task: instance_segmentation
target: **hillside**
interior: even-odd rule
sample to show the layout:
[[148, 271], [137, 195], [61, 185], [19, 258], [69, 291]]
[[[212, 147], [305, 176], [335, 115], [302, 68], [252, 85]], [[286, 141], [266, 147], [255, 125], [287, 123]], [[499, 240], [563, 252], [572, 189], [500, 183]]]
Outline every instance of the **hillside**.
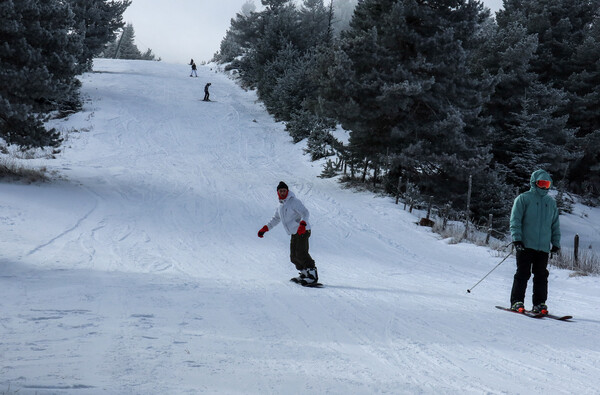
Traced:
[[[56, 159], [38, 159], [33, 162], [61, 175], [52, 182], [38, 185], [0, 184], [0, 393], [7, 390], [23, 394], [185, 394], [208, 393], [239, 394], [373, 394], [595, 394], [600, 376], [600, 281], [594, 277], [569, 277], [569, 272], [551, 268], [548, 305], [553, 312], [575, 315], [574, 323], [532, 319], [496, 310], [493, 305], [507, 305], [516, 261], [511, 257], [469, 295], [465, 291], [503, 259], [496, 252], [469, 244], [450, 244], [415, 223], [416, 218], [385, 198], [343, 189], [335, 179], [319, 179], [320, 170], [258, 104], [255, 93], [244, 91], [224, 75], [200, 66], [198, 78], [189, 78], [188, 66], [158, 62], [95, 60], [94, 72], [83, 76], [84, 111], [54, 125], [69, 133], [64, 150]], [[311, 211], [311, 251], [325, 289], [306, 289], [287, 281], [296, 273], [288, 259], [289, 239], [280, 225], [260, 239], [255, 234], [272, 216], [277, 204], [275, 187], [283, 179]], [[211, 82], [211, 102], [202, 102], [204, 83]], [[530, 306], [530, 287], [525, 304]]]

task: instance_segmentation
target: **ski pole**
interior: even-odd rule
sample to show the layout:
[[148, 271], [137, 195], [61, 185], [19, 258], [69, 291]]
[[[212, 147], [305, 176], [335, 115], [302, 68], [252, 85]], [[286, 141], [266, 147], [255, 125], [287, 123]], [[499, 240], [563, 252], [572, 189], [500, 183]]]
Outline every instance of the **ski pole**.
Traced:
[[497, 268], [511, 255], [512, 251], [512, 248], [511, 250], [507, 256], [505, 257], [491, 270], [482, 278], [473, 286], [469, 289], [467, 289], [467, 293], [471, 293], [471, 290], [477, 286], [480, 283], [490, 274]]

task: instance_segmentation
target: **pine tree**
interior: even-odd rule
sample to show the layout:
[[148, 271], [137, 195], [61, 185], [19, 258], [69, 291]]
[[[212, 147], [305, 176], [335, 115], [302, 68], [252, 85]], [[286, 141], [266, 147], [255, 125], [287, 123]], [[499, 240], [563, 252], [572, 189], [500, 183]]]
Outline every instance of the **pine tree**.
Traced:
[[[588, 176], [595, 180], [591, 189], [600, 196], [600, 175], [594, 170], [600, 158], [599, 152], [590, 147], [590, 142], [594, 141], [598, 123], [597, 109], [600, 105], [599, 96], [591, 93], [594, 76], [598, 71], [598, 47], [599, 43], [597, 27], [600, 4], [599, 0], [541, 0], [535, 1], [513, 0], [505, 0], [504, 7], [496, 16], [500, 27], [516, 21], [526, 29], [528, 34], [536, 34], [539, 43], [535, 55], [531, 60], [531, 70], [539, 76], [539, 81], [548, 86], [567, 92], [567, 98], [558, 111], [564, 115], [568, 115], [566, 127], [570, 130], [576, 131], [576, 147], [569, 150], [583, 152], [583, 157], [570, 159], [572, 164], [568, 175], [571, 187], [579, 191], [584, 180], [589, 181]], [[549, 135], [549, 141], [554, 137]]]
[[392, 161], [390, 175], [395, 180], [400, 174], [414, 181], [424, 194], [453, 199], [458, 204], [465, 198], [464, 186], [470, 174], [485, 171], [490, 157], [483, 142], [487, 135], [487, 127], [479, 118], [486, 90], [480, 79], [473, 78], [469, 65], [467, 48], [473, 45], [470, 41], [487, 17], [480, 3], [460, 1], [364, 0], [357, 5], [349, 30], [342, 33], [342, 43], [333, 66], [328, 69], [329, 84], [321, 91], [329, 111], [346, 129], [351, 130], [350, 148], [376, 171], [383, 155], [389, 154]]
[[503, 175], [511, 185], [522, 188], [528, 186], [531, 172], [540, 167], [546, 168], [554, 174], [563, 174], [568, 162], [574, 156], [568, 149], [573, 143], [573, 131], [566, 127], [567, 117], [560, 113], [566, 102], [566, 96], [564, 92], [541, 82], [538, 74], [533, 71], [532, 65], [536, 57], [538, 42], [536, 35], [528, 34], [526, 29], [517, 21], [509, 21], [503, 18], [498, 26], [489, 26], [487, 40], [480, 48], [476, 57], [480, 72], [493, 75], [494, 85], [493, 93], [484, 108], [483, 116], [489, 117], [492, 133], [491, 137], [493, 158], [493, 167]]
[[114, 40], [116, 36], [116, 31], [124, 26], [123, 18], [123, 14], [131, 3], [131, 0], [67, 0], [71, 8], [75, 15], [76, 22], [74, 31], [83, 38], [83, 49], [78, 57], [80, 68], [79, 72], [90, 71], [92, 67], [92, 62], [94, 57], [101, 54], [106, 44]]
[[[592, 196], [600, 196], [600, 114], [598, 110], [600, 106], [600, 55], [600, 12], [585, 31], [585, 39], [577, 49], [574, 58], [577, 71], [570, 76], [568, 83], [571, 100], [570, 124], [577, 126], [578, 146], [583, 155], [573, 165], [570, 172], [570, 189], [582, 194], [589, 191]], [[588, 191], [583, 188], [584, 184], [588, 184]]]
[[117, 41], [114, 58], [119, 59], [129, 59], [136, 60], [142, 58], [142, 53], [137, 47], [135, 43], [135, 33], [134, 28], [132, 24], [127, 24], [123, 29], [122, 35]]
[[497, 13], [497, 19], [500, 26], [505, 26], [512, 21], [517, 22], [526, 28], [528, 34], [536, 34], [539, 42], [535, 59], [532, 59], [532, 70], [539, 75], [541, 82], [550, 84], [557, 88], [567, 88], [567, 82], [570, 76], [578, 70], [573, 59], [577, 50], [585, 38], [585, 30], [593, 21], [600, 7], [598, 0], [538, 0], [534, 1], [518, 0], [504, 0], [504, 8]]
[[[260, 14], [256, 13], [256, 7], [253, 2], [247, 1], [242, 7], [241, 12], [237, 13], [235, 17], [231, 19], [230, 26], [221, 42], [219, 51], [214, 55], [213, 60], [220, 63], [226, 63], [233, 62], [236, 58], [245, 54], [256, 42], [258, 35], [258, 20]], [[238, 68], [235, 64], [232, 68]]]
[[21, 0], [15, 2], [8, 0], [0, 3], [0, 48], [0, 135], [8, 144], [16, 144], [27, 148], [32, 147], [55, 146], [60, 142], [59, 135], [54, 129], [46, 131], [40, 119], [41, 114], [52, 110], [71, 111], [79, 106], [78, 89], [80, 85], [75, 78], [77, 71], [77, 57], [82, 50], [81, 36], [72, 33], [74, 17], [68, 5], [59, 1]]

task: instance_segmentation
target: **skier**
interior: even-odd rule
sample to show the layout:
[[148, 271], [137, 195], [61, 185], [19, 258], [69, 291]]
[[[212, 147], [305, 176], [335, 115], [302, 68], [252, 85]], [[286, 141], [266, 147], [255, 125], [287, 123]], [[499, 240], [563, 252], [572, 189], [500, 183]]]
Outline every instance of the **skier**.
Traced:
[[209, 87], [211, 84], [212, 83], [207, 83], [205, 86], [204, 90], [205, 94], [203, 101], [210, 101], [209, 98]]
[[514, 278], [511, 294], [511, 309], [520, 312], [524, 311], [524, 300], [528, 281], [533, 272], [534, 277], [533, 281], [532, 310], [537, 313], [548, 314], [548, 308], [546, 304], [548, 289], [548, 272], [547, 268], [549, 252], [555, 253], [560, 250], [560, 238], [561, 238], [558, 209], [555, 200], [547, 194], [552, 184], [552, 180], [549, 174], [543, 170], [535, 170], [530, 177], [530, 190], [521, 194], [515, 199], [512, 209], [510, 220], [510, 228], [513, 244], [516, 250], [517, 269]]
[[258, 231], [258, 237], [262, 238], [265, 233], [281, 222], [286, 232], [291, 236], [290, 249], [290, 259], [299, 272], [299, 276], [291, 280], [307, 285], [318, 283], [318, 274], [315, 262], [309, 254], [309, 238], [311, 234], [309, 219], [309, 212], [302, 203], [282, 180], [277, 187], [277, 192], [280, 204], [271, 220]]
[[195, 63], [192, 59], [191, 68], [191, 72], [190, 77], [194, 76], [197, 77], [197, 67]]

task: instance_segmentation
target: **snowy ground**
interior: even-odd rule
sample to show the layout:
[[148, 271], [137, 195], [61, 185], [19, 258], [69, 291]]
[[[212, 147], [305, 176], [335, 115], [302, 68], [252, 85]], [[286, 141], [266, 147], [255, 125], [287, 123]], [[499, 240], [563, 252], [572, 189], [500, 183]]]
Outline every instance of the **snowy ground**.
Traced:
[[[555, 312], [575, 315], [574, 322], [536, 320], [496, 310], [494, 304], [507, 304], [515, 267], [512, 256], [470, 294], [465, 292], [503, 258], [495, 252], [468, 244], [449, 245], [427, 229], [415, 226], [416, 218], [388, 199], [342, 189], [336, 181], [317, 178], [322, 168], [312, 163], [258, 104], [254, 92], [245, 92], [223, 75], [201, 66], [198, 78], [189, 78], [187, 67], [156, 62], [96, 60], [94, 72], [83, 76], [84, 111], [56, 124], [65, 131], [74, 128], [88, 130], [70, 134], [64, 150], [55, 160], [41, 159], [33, 161], [61, 174], [63, 178], [41, 185], [0, 184], [0, 393], [37, 394], [296, 394], [597, 394], [600, 377], [600, 280], [594, 277], [569, 277], [569, 271], [551, 269], [549, 307]], [[287, 259], [289, 238], [279, 226], [258, 239], [256, 233], [271, 217], [277, 205], [275, 186], [283, 179], [312, 212], [311, 248], [325, 289], [306, 289], [287, 281], [296, 273]], [[204, 84], [210, 80], [212, 103], [202, 102]], [[599, 224], [588, 214], [592, 235]]]

